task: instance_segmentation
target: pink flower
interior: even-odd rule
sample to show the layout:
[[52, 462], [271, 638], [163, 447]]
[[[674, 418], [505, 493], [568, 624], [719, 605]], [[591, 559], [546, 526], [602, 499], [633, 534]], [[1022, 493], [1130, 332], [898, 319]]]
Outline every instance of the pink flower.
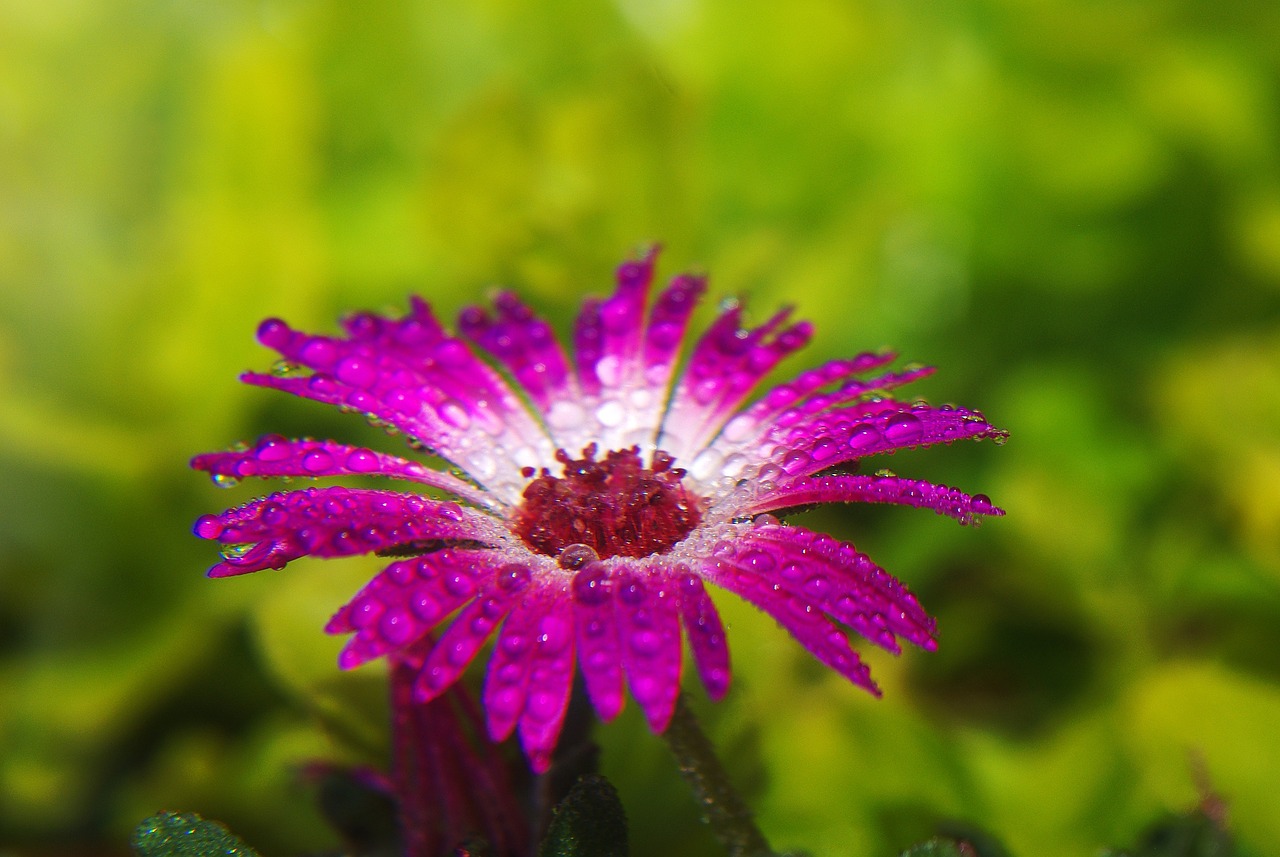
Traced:
[[509, 292], [496, 296], [493, 309], [467, 308], [458, 321], [463, 339], [447, 331], [419, 298], [402, 320], [361, 313], [345, 320], [346, 337], [310, 336], [273, 319], [261, 324], [257, 338], [285, 359], [285, 371], [245, 374], [242, 380], [364, 413], [457, 469], [447, 473], [402, 457], [327, 441], [264, 436], [250, 449], [200, 455], [191, 464], [222, 482], [247, 477], [322, 477], [371, 473], [446, 492], [457, 501], [400, 491], [321, 486], [274, 494], [196, 522], [195, 533], [228, 546], [209, 574], [217, 578], [283, 566], [294, 559], [376, 552], [398, 557], [332, 617], [327, 632], [352, 635], [339, 660], [344, 669], [408, 647], [456, 613], [424, 661], [414, 686], [418, 700], [431, 700], [457, 681], [490, 636], [497, 635], [482, 694], [488, 729], [496, 741], [518, 732], [534, 770], [545, 771], [559, 735], [577, 663], [597, 713], [607, 721], [620, 713], [626, 684], [655, 732], [668, 726], [680, 684], [682, 626], [702, 683], [714, 700], [728, 690], [730, 665], [724, 630], [705, 583], [734, 592], [771, 616], [823, 663], [871, 693], [879, 693], [841, 626], [896, 654], [899, 638], [933, 650], [935, 623], [902, 584], [849, 544], [778, 520], [776, 512], [828, 501], [890, 503], [929, 508], [965, 522], [1002, 513], [985, 497], [922, 481], [854, 472], [861, 458], [962, 438], [1005, 437], [976, 411], [893, 399], [888, 392], [932, 371], [911, 369], [862, 378], [890, 364], [894, 355], [868, 353], [813, 368], [746, 404], [754, 387], [785, 357], [808, 343], [812, 326], [779, 313], [757, 328], [743, 329], [741, 308], [730, 305], [696, 341], [681, 373], [676, 371], [691, 314], [705, 286], [703, 278], [679, 275], [650, 302], [654, 253], [620, 266], [612, 298], [586, 301], [575, 325], [571, 359], [547, 325]]

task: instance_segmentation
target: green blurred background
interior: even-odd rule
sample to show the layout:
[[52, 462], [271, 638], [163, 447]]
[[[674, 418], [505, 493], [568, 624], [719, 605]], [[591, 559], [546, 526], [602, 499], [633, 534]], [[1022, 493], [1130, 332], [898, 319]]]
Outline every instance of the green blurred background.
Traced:
[[[252, 332], [268, 314], [320, 331], [351, 308], [396, 309], [418, 291], [448, 317], [497, 282], [514, 286], [563, 327], [584, 292], [608, 290], [613, 265], [645, 240], [663, 240], [662, 274], [703, 266], [716, 295], [749, 294], [757, 318], [788, 301], [819, 324], [815, 345], [786, 369], [885, 345], [942, 368], [920, 393], [983, 408], [1013, 441], [899, 454], [893, 469], [991, 494], [1010, 514], [975, 531], [913, 510], [842, 508], [810, 514], [807, 522], [851, 539], [911, 585], [941, 620], [941, 651], [869, 658], [887, 694], [877, 702], [817, 667], [768, 619], [723, 598], [738, 675], [726, 703], [700, 709], [775, 845], [826, 855], [887, 856], [946, 822], [987, 828], [1023, 857], [1093, 855], [1102, 844], [1127, 844], [1156, 815], [1198, 802], [1197, 772], [1229, 802], [1234, 830], [1261, 853], [1280, 843], [1274, 783], [1280, 755], [1280, 5], [1252, 1], [866, 0], [391, 3], [14, 0], [0, 4], [0, 845], [38, 855], [121, 854], [131, 825], [161, 807], [218, 817], [266, 853], [284, 855], [330, 844], [295, 770], [309, 759], [377, 760], [385, 743], [379, 666], [338, 676], [322, 621], [377, 568], [378, 561], [297, 562], [283, 573], [207, 582], [213, 551], [188, 532], [196, 515], [253, 497], [261, 485], [219, 491], [184, 466], [190, 455], [271, 430], [400, 445], [337, 411], [235, 383], [238, 371], [271, 365]], [[623, 792], [638, 855], [716, 854], [666, 753], [632, 709], [601, 731], [605, 769]]]

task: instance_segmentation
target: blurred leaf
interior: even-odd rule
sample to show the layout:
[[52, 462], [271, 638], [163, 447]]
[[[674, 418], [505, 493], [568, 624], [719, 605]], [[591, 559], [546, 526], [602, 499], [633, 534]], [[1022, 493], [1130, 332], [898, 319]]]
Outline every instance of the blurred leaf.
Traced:
[[951, 840], [935, 839], [913, 846], [902, 852], [901, 857], [974, 857], [975, 852], [961, 844]]
[[232, 834], [220, 823], [204, 820], [198, 815], [165, 812], [143, 821], [134, 832], [132, 844], [139, 857], [258, 857], [257, 853]]
[[539, 857], [625, 857], [629, 853], [626, 815], [615, 788], [604, 776], [590, 775], [581, 778], [557, 807], [546, 835], [539, 849]]

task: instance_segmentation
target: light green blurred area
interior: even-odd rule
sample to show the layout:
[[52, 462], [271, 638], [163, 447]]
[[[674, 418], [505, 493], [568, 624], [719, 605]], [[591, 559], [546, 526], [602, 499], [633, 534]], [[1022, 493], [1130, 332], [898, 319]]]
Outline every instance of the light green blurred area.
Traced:
[[[498, 282], [515, 287], [564, 328], [583, 293], [606, 291], [614, 264], [648, 239], [664, 242], [663, 273], [706, 268], [714, 295], [748, 295], [757, 318], [786, 301], [819, 324], [815, 345], [790, 368], [887, 344], [941, 369], [921, 393], [982, 408], [1013, 441], [899, 454], [894, 470], [990, 494], [1010, 514], [975, 531], [911, 510], [828, 509], [805, 520], [855, 542], [914, 589], [942, 623], [941, 650], [869, 657], [886, 694], [877, 702], [816, 667], [781, 630], [743, 604], [721, 598], [737, 665], [734, 689], [721, 706], [700, 706], [774, 844], [819, 855], [887, 856], [946, 822], [988, 829], [1022, 856], [1093, 855], [1103, 845], [1129, 843], [1154, 816], [1198, 801], [1197, 769], [1226, 802], [1241, 840], [1263, 853], [1280, 841], [1273, 772], [1280, 769], [1280, 105], [1280, 5], [1228, 2], [728, 2], [721, 0], [441, 4], [54, 0], [0, 4], [0, 842], [34, 854], [123, 853], [131, 825], [160, 808], [217, 817], [265, 853], [296, 853], [331, 843], [294, 774], [308, 760], [376, 761], [385, 744], [379, 667], [339, 675], [323, 620], [379, 566], [375, 561], [299, 562], [281, 574], [211, 582], [200, 574], [215, 557], [188, 533], [194, 517], [255, 495], [251, 485], [221, 493], [184, 467], [190, 455], [267, 431], [371, 440], [394, 452], [400, 444], [321, 406], [237, 385], [237, 372], [271, 365], [252, 332], [266, 315], [325, 331], [352, 308], [397, 309], [418, 291], [447, 318]], [[628, 806], [636, 855], [715, 853], [664, 749], [632, 710], [601, 730], [605, 768]]]

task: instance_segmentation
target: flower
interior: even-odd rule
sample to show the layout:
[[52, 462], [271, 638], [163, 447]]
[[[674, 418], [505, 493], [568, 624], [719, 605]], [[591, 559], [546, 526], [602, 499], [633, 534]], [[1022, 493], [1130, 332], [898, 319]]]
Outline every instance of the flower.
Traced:
[[496, 295], [492, 308], [463, 310], [454, 336], [417, 297], [403, 319], [360, 313], [344, 320], [345, 337], [307, 335], [274, 318], [261, 323], [257, 338], [284, 358], [272, 374], [246, 373], [241, 380], [363, 413], [454, 468], [447, 471], [394, 455], [327, 441], [266, 435], [250, 448], [196, 456], [191, 465], [223, 483], [246, 477], [324, 477], [371, 474], [402, 480], [449, 496], [337, 486], [279, 492], [196, 522], [195, 534], [227, 546], [209, 576], [223, 577], [283, 566], [302, 556], [330, 557], [373, 552], [397, 558], [332, 617], [327, 632], [353, 635], [339, 658], [344, 669], [410, 646], [457, 613], [423, 661], [414, 689], [419, 700], [431, 700], [457, 681], [488, 639], [497, 634], [482, 693], [488, 729], [495, 741], [517, 732], [534, 770], [546, 770], [563, 722], [577, 663], [593, 706], [605, 721], [620, 713], [626, 684], [655, 733], [665, 730], [676, 703], [682, 663], [681, 626], [708, 696], [719, 700], [730, 685], [730, 660], [722, 624], [704, 583], [727, 589], [773, 617], [820, 661], [871, 693], [880, 694], [841, 626], [896, 654], [899, 638], [933, 650], [935, 623], [906, 588], [852, 545], [777, 519], [783, 510], [829, 502], [893, 503], [927, 508], [966, 522], [1001, 513], [986, 497], [923, 481], [855, 471], [864, 457], [964, 438], [1005, 437], [977, 411], [894, 399], [888, 392], [931, 372], [921, 367], [863, 377], [893, 362], [893, 354], [866, 353], [811, 369], [746, 404], [753, 389], [783, 358], [807, 344], [813, 328], [782, 311], [758, 327], [744, 329], [741, 306], [729, 304], [694, 343], [682, 373], [678, 358], [705, 279], [679, 275], [650, 302], [655, 251], [621, 265], [612, 297], [586, 300], [575, 324], [571, 359], [545, 323], [509, 292]]

